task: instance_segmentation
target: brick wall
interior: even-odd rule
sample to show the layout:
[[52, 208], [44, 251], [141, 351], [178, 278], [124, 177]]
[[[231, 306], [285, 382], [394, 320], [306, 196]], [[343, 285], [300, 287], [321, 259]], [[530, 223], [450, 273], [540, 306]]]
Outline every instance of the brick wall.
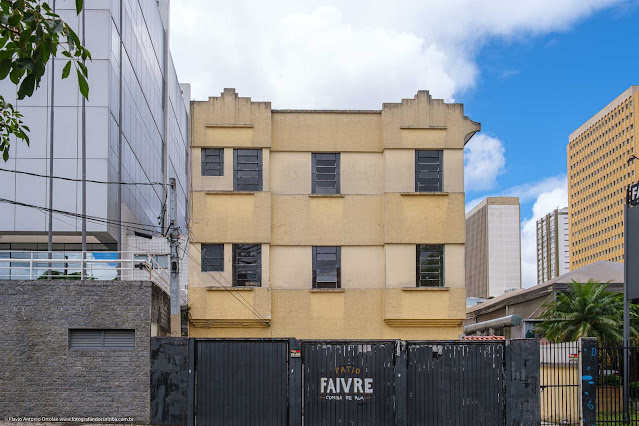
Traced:
[[[0, 353], [2, 357], [0, 364], [0, 419], [8, 416], [55, 417], [132, 417], [135, 422], [148, 423], [150, 419], [149, 407], [151, 311], [153, 284], [149, 282], [121, 281], [103, 281], [56, 280], [52, 281], [0, 281]], [[69, 350], [68, 345], [68, 328], [122, 328], [135, 329], [135, 350]]]

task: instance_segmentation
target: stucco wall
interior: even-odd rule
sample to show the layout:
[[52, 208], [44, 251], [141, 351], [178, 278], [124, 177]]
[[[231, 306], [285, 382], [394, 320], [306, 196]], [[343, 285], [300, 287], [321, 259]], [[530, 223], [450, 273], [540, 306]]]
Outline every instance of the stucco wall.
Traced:
[[[152, 301], [152, 286], [151, 282], [117, 281], [42, 280], [38, 281], [3, 281], [0, 287], [0, 322], [4, 331], [0, 335], [1, 360], [0, 367], [0, 417], [14, 416], [87, 417], [132, 417], [135, 423], [149, 423], [150, 348]], [[70, 328], [135, 329], [135, 350], [69, 350], [69, 332]]]

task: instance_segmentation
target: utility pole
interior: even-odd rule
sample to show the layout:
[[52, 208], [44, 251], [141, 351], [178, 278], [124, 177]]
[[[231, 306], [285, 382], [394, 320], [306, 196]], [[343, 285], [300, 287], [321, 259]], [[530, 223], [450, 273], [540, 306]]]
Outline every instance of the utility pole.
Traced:
[[168, 232], [170, 247], [170, 310], [171, 336], [178, 337], [181, 335], [181, 321], [180, 308], [179, 285], [179, 259], [178, 252], [179, 230], [177, 223], [177, 199], [176, 182], [175, 178], [169, 178], [169, 223]]

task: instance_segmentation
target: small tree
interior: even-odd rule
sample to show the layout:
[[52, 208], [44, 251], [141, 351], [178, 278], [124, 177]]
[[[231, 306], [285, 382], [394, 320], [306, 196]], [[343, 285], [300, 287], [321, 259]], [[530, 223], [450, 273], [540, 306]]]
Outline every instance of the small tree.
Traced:
[[[594, 337], [606, 344], [616, 344], [623, 341], [623, 294], [606, 291], [610, 283], [600, 283], [592, 279], [585, 283], [573, 281], [570, 285], [570, 291], [566, 293], [559, 293], [554, 300], [544, 305], [545, 309], [539, 318], [545, 320], [536, 327], [536, 331], [540, 333], [549, 340], [555, 342], [562, 342], [575, 341], [583, 337]], [[639, 322], [639, 313], [637, 305], [631, 305], [631, 338], [638, 339], [637, 326]]]
[[[0, 4], [0, 81], [9, 78], [18, 88], [17, 96], [19, 100], [30, 97], [39, 86], [49, 60], [59, 53], [69, 59], [61, 71], [62, 78], [66, 78], [70, 75], [72, 64], [75, 68], [81, 94], [88, 100], [89, 88], [87, 81], [89, 73], [83, 61], [91, 58], [90, 52], [82, 45], [78, 36], [58, 15], [54, 13], [48, 3], [37, 0], [2, 0]], [[23, 117], [13, 105], [0, 96], [0, 151], [4, 160], [8, 161], [11, 135], [29, 144], [28, 128], [22, 121]], [[76, 0], [76, 13], [80, 13], [83, 7], [83, 0]]]

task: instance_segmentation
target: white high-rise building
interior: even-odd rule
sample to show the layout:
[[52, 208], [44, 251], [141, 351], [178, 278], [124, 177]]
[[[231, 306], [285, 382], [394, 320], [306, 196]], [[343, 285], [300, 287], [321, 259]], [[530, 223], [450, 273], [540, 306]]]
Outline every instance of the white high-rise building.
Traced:
[[537, 280], [538, 284], [542, 283], [569, 272], [570, 268], [569, 249], [569, 236], [568, 207], [560, 209], [556, 209], [536, 222], [537, 239]]
[[520, 229], [520, 214], [519, 197], [488, 197], [466, 214], [466, 245], [465, 270], [467, 297], [495, 297], [514, 290], [521, 288], [521, 252]]

